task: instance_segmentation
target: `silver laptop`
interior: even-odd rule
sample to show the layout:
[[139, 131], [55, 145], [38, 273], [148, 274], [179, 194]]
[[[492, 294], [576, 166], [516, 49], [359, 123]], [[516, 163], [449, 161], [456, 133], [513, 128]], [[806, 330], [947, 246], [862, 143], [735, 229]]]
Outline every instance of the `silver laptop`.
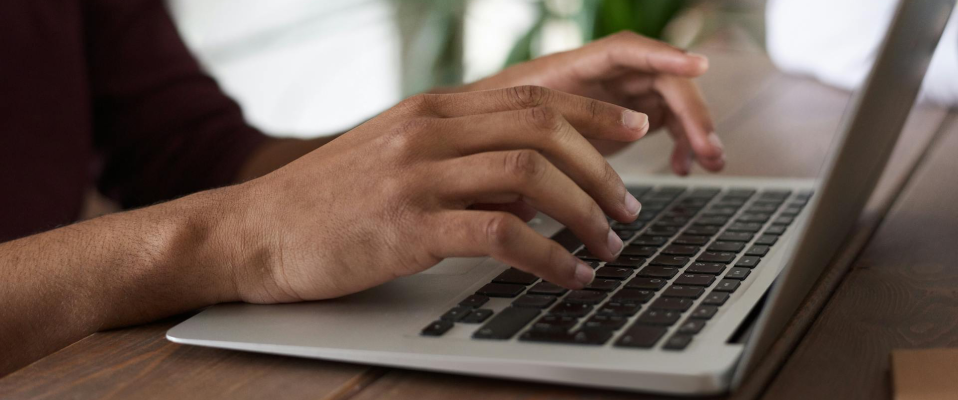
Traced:
[[818, 181], [812, 180], [623, 176], [644, 207], [636, 223], [612, 225], [628, 245], [616, 262], [605, 263], [593, 258], [567, 230], [546, 216], [531, 221], [537, 231], [550, 237], [596, 267], [597, 278], [586, 290], [568, 291], [488, 258], [448, 259], [420, 274], [396, 280], [368, 291], [333, 300], [287, 305], [224, 304], [211, 307], [168, 331], [167, 338], [176, 343], [303, 357], [575, 385], [680, 394], [710, 394], [734, 389], [780, 334], [853, 225], [880, 176], [915, 99], [928, 64], [955, 0], [905, 0], [900, 4], [867, 81], [855, 97]]

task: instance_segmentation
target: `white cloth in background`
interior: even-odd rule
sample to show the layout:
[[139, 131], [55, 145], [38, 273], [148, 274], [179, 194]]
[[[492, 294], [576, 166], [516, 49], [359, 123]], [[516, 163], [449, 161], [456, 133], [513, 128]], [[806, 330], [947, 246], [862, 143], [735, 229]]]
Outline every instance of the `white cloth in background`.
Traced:
[[[766, 12], [767, 47], [770, 57], [779, 68], [787, 72], [812, 76], [828, 84], [851, 90], [856, 88], [862, 83], [874, 61], [878, 47], [887, 29], [898, 0], [768, 0]], [[953, 13], [932, 59], [922, 87], [921, 99], [949, 106], [958, 106], [958, 13]]]

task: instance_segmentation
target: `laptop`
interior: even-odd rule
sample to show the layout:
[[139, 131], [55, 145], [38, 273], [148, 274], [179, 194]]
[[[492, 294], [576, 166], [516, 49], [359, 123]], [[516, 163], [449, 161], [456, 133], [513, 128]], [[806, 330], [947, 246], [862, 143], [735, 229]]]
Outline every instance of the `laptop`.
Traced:
[[955, 0], [901, 1], [867, 80], [853, 100], [818, 180], [764, 179], [721, 177], [622, 176], [643, 207], [637, 222], [612, 225], [627, 246], [615, 262], [603, 263], [583, 249], [581, 243], [557, 222], [541, 215], [529, 223], [596, 268], [596, 280], [584, 290], [569, 291], [489, 258], [450, 258], [426, 271], [357, 294], [326, 301], [278, 305], [224, 304], [210, 307], [168, 331], [167, 338], [176, 343], [331, 360], [572, 385], [675, 394], [714, 394], [736, 389], [783, 330], [856, 221], [883, 170], [916, 97], [927, 67]]

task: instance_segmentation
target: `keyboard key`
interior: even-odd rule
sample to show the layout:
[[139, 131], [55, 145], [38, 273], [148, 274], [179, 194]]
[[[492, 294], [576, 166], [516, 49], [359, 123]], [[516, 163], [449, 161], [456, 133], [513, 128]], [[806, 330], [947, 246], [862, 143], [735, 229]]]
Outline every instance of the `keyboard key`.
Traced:
[[613, 229], [613, 231], [621, 240], [626, 241], [627, 241], [636, 235], [637, 231], [633, 230], [629, 230]]
[[742, 232], [753, 233], [757, 232], [762, 229], [762, 224], [753, 222], [751, 223], [746, 223], [736, 222], [728, 226], [727, 231], [736, 232]]
[[[646, 261], [648, 259], [642, 256], [630, 255], [621, 255], [613, 261], [606, 265], [611, 265], [629, 267], [634, 268], [643, 265]], [[651, 249], [656, 250], [655, 247]]]
[[772, 225], [767, 228], [764, 232], [764, 234], [767, 234], [780, 235], [784, 233], [787, 227], [786, 225]]
[[755, 244], [762, 245], [770, 245], [768, 246], [774, 245], [777, 241], [779, 237], [778, 235], [761, 235], [757, 240], [756, 238]]
[[719, 306], [724, 305], [730, 296], [730, 293], [719, 292], [713, 291], [706, 296], [703, 300], [702, 304]]
[[706, 320], [696, 319], [688, 319], [679, 326], [678, 333], [689, 334], [693, 335], [699, 333], [703, 329], [706, 324]]
[[672, 336], [667, 340], [663, 346], [663, 349], [672, 350], [683, 350], [692, 342], [693, 337], [689, 335], [677, 334]]
[[652, 309], [683, 312], [688, 310], [692, 306], [693, 302], [692, 300], [685, 298], [680, 298], [660, 297], [650, 304], [649, 308]]
[[525, 286], [513, 284], [491, 283], [485, 285], [476, 292], [476, 294], [483, 295], [490, 297], [497, 297], [512, 298], [518, 296], [525, 288]]
[[648, 290], [644, 290], [626, 288], [617, 292], [613, 295], [611, 300], [617, 302], [643, 304], [654, 296], [654, 291]]
[[[632, 279], [626, 283], [626, 287], [636, 289], [651, 290], [656, 291], [662, 288], [666, 284], [666, 280], [657, 278], [637, 277]], [[677, 273], [677, 270], [674, 271]]]
[[664, 248], [662, 251], [662, 254], [667, 255], [693, 256], [699, 252], [700, 247], [695, 246], [681, 245], [677, 245], [673, 244]]
[[768, 214], [760, 213], [753, 214], [745, 213], [741, 215], [736, 219], [736, 223], [762, 223], [767, 222], [770, 217]]
[[679, 312], [656, 310], [649, 310], [640, 315], [636, 322], [637, 324], [671, 326], [679, 319], [681, 313]]
[[788, 216], [781, 216], [773, 220], [772, 224], [775, 225], [789, 225], [794, 221], [794, 217]]
[[545, 315], [535, 322], [532, 328], [539, 330], [563, 330], [567, 331], [578, 323], [578, 318], [555, 315]]
[[578, 252], [574, 255], [577, 257], [583, 260], [590, 261], [599, 261], [600, 259], [599, 257], [594, 255], [588, 251], [589, 250], [583, 248]]
[[777, 207], [773, 205], [769, 204], [764, 204], [760, 205], [754, 205], [747, 209], [745, 213], [755, 214], [759, 213], [768, 214], [774, 213], [777, 209]]
[[520, 340], [524, 341], [566, 344], [595, 345], [601, 345], [608, 341], [614, 333], [610, 330], [580, 330], [576, 332], [568, 332], [549, 330], [531, 330], [524, 333], [520, 336]]
[[756, 190], [752, 189], [742, 188], [734, 188], [729, 190], [725, 193], [725, 197], [730, 198], [734, 197], [739, 198], [745, 198], [745, 199], [749, 198], [755, 194]]
[[745, 255], [750, 256], [756, 256], [761, 257], [767, 254], [769, 250], [769, 246], [761, 245], [753, 245], [746, 251]]
[[639, 246], [629, 245], [624, 248], [620, 254], [620, 256], [638, 256], [635, 258], [643, 257], [647, 258], [652, 256], [658, 251], [658, 247], [648, 246]]
[[585, 289], [599, 291], [607, 292], [612, 291], [619, 287], [621, 282], [617, 280], [607, 279], [594, 279], [593, 282], [586, 286]]
[[645, 226], [645, 222], [636, 220], [632, 222], [627, 223], [619, 222], [613, 222], [611, 225], [612, 229], [627, 230], [639, 230]]
[[731, 262], [735, 259], [736, 255], [732, 253], [710, 252], [706, 251], [696, 259], [696, 261], [703, 262], [722, 263], [727, 264]]
[[486, 296], [480, 295], [471, 295], [459, 303], [459, 306], [462, 307], [477, 308], [485, 304], [490, 299]]
[[525, 308], [507, 307], [493, 317], [475, 332], [472, 336], [478, 339], [493, 339], [504, 340], [510, 338], [520, 331], [523, 327], [534, 319], [539, 315], [540, 310], [531, 308]]
[[540, 282], [529, 289], [527, 293], [533, 294], [537, 294], [558, 296], [564, 294], [569, 290], [549, 282]]
[[675, 285], [692, 286], [701, 286], [706, 287], [711, 285], [715, 280], [715, 276], [706, 274], [695, 274], [688, 273], [680, 275], [674, 282]]
[[577, 249], [582, 246], [582, 242], [578, 239], [572, 231], [566, 228], [552, 236], [552, 240], [556, 241], [560, 245], [564, 248], [571, 253]]
[[718, 307], [710, 305], [700, 305], [690, 314], [690, 318], [701, 319], [709, 319], [713, 317], [718, 311]]
[[733, 232], [727, 231], [720, 235], [717, 239], [718, 241], [729, 242], [747, 242], [751, 241], [754, 235], [750, 233], [744, 232]]
[[662, 266], [677, 267], [683, 267], [689, 262], [689, 258], [680, 256], [658, 256], [650, 261], [650, 265]]
[[493, 310], [487, 309], [475, 309], [459, 322], [468, 323], [482, 323], [494, 314]]
[[665, 244], [668, 238], [663, 237], [642, 235], [637, 238], [630, 243], [630, 245], [647, 246], [652, 246], [656, 247], [661, 246]]
[[674, 239], [673, 243], [678, 244], [686, 245], [701, 246], [706, 244], [710, 239], [705, 236], [693, 236], [683, 235]]
[[669, 279], [675, 276], [678, 272], [677, 268], [664, 267], [656, 266], [649, 266], [644, 268], [639, 271], [638, 276], [642, 277], [659, 278], [664, 278]]
[[652, 348], [660, 338], [667, 332], [666, 328], [661, 327], [637, 325], [634, 325], [626, 330], [614, 346], [621, 347], [646, 348]]
[[710, 216], [720, 216], [729, 217], [735, 214], [739, 209], [735, 207], [716, 207], [714, 206], [703, 212], [703, 215]]
[[524, 272], [514, 268], [510, 268], [503, 272], [494, 279], [493, 282], [498, 283], [506, 283], [528, 285], [538, 281], [538, 277], [532, 274]]
[[697, 299], [704, 291], [703, 287], [693, 286], [683, 286], [674, 284], [663, 292], [663, 296], [670, 297], [689, 298], [693, 299]]
[[789, 205], [789, 206], [782, 210], [781, 214], [779, 215], [785, 216], [794, 217], [798, 215], [801, 211], [803, 207]]
[[563, 302], [553, 306], [548, 313], [555, 315], [581, 318], [593, 310], [593, 306], [589, 304], [567, 302]]
[[675, 227], [658, 227], [654, 226], [647, 229], [644, 233], [644, 235], [651, 236], [661, 237], [665, 238], [673, 236], [678, 233], [678, 229]]
[[726, 266], [725, 264], [717, 263], [694, 262], [686, 270], [687, 273], [704, 274], [716, 275], [720, 274], [725, 271]]
[[608, 296], [606, 292], [591, 290], [572, 290], [562, 301], [573, 303], [596, 304], [602, 302]]
[[621, 280], [629, 278], [633, 274], [634, 270], [630, 268], [609, 266], [605, 266], [596, 270], [596, 278], [609, 279], [614, 279]]
[[718, 188], [696, 188], [689, 193], [687, 197], [690, 198], [704, 198], [709, 199], [713, 197], [719, 193], [722, 190]]
[[692, 226], [683, 231], [683, 235], [698, 236], [712, 236], [718, 233], [719, 229], [718, 227], [710, 226]]
[[433, 322], [427, 326], [421, 331], [421, 335], [426, 336], [441, 336], [453, 327], [454, 323], [450, 321], [439, 320]]
[[718, 285], [712, 290], [719, 292], [733, 292], [741, 285], [741, 281], [729, 279], [724, 279], [718, 283]]
[[708, 246], [708, 251], [715, 252], [730, 252], [737, 253], [743, 250], [746, 244], [739, 242], [733, 242], [717, 241]]
[[759, 198], [766, 199], [785, 199], [791, 194], [791, 190], [764, 190], [759, 196]]
[[694, 225], [699, 226], [713, 226], [720, 227], [725, 225], [728, 221], [728, 217], [718, 216], [708, 216], [697, 219], [694, 223]]
[[687, 224], [689, 220], [689, 217], [679, 216], [668, 216], [662, 218], [657, 221], [654, 226], [669, 227], [681, 227]]
[[630, 186], [626, 188], [628, 192], [637, 198], [652, 190], [652, 186]]
[[520, 297], [514, 301], [513, 300], [512, 306], [517, 307], [542, 309], [546, 308], [553, 304], [557, 299], [556, 297], [547, 295], [526, 294]]
[[627, 321], [627, 317], [612, 315], [595, 315], [585, 322], [582, 327], [583, 330], [590, 329], [617, 330], [623, 327]]
[[640, 304], [630, 303], [623, 303], [611, 302], [604, 305], [597, 311], [597, 315], [632, 316], [636, 314], [642, 306]]
[[760, 257], [752, 256], [744, 256], [735, 263], [735, 267], [749, 268], [753, 268], [757, 266], [761, 260]]
[[750, 269], [741, 267], [733, 267], [725, 276], [726, 279], [732, 279], [743, 280], [747, 278], [751, 271]]
[[454, 307], [441, 316], [440, 319], [446, 321], [457, 322], [459, 321], [471, 312], [472, 308], [462, 307]]

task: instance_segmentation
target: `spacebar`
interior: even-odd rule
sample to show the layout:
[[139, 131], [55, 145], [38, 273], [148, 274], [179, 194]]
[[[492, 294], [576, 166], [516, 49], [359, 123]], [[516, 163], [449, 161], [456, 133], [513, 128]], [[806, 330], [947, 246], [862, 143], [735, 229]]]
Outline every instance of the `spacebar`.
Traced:
[[502, 340], [509, 339], [530, 322], [539, 314], [540, 310], [531, 308], [524, 308], [508, 307], [500, 312], [473, 334], [473, 338], [480, 339], [498, 339]]

